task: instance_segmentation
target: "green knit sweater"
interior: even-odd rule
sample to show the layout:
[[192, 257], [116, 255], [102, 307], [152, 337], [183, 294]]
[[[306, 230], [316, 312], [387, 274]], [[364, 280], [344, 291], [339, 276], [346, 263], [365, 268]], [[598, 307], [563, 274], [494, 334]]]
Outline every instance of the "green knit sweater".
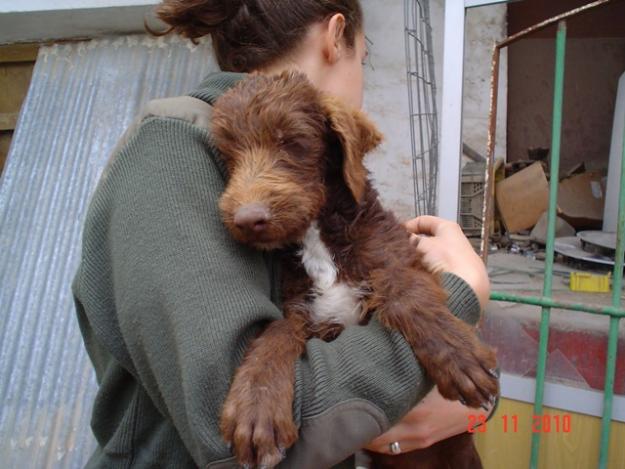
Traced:
[[[224, 173], [211, 143], [209, 131], [181, 119], [161, 117], [147, 117], [117, 154], [96, 188], [85, 221], [81, 262], [72, 287], [83, 340], [96, 371], [99, 390], [93, 407], [92, 428], [99, 446], [86, 467], [101, 468], [144, 468], [237, 467], [218, 430], [219, 414], [233, 373], [242, 358], [247, 344], [268, 322], [281, 317], [277, 287], [280, 277], [271, 255], [249, 249], [233, 241], [219, 219], [218, 200], [224, 188]], [[330, 344], [316, 339], [308, 341], [306, 352], [296, 364], [294, 413], [301, 436], [280, 467], [302, 469], [332, 467], [399, 420], [432, 388], [402, 335], [384, 329], [376, 320], [365, 326], [349, 327]], [[445, 273], [444, 284], [449, 293], [449, 305], [454, 314], [471, 323], [478, 321], [480, 310], [476, 295], [461, 278]], [[192, 96], [211, 103], [243, 75], [220, 73], [209, 75]]]

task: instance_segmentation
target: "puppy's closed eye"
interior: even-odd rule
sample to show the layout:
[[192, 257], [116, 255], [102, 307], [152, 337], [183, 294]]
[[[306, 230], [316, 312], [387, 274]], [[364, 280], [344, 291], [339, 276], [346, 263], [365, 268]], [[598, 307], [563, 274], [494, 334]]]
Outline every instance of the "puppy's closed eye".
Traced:
[[300, 156], [308, 151], [309, 151], [309, 146], [300, 139], [283, 139], [280, 145], [281, 150], [286, 152], [293, 156]]

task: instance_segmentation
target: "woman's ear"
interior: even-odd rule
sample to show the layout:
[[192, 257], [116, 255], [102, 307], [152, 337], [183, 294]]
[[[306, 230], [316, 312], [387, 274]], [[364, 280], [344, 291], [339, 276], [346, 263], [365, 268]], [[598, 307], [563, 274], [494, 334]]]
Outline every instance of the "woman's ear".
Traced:
[[345, 29], [345, 18], [343, 14], [337, 13], [331, 17], [327, 24], [327, 28], [325, 32], [325, 45], [326, 57], [329, 63], [333, 64], [339, 59], [343, 49], [344, 38], [343, 36]]
[[366, 188], [367, 172], [363, 162], [365, 155], [377, 147], [382, 141], [382, 135], [376, 127], [363, 112], [350, 108], [337, 99], [327, 95], [322, 98], [322, 108], [329, 121], [331, 129], [335, 132], [342, 146], [344, 158], [343, 165], [343, 176], [348, 187], [357, 202], [361, 202]]

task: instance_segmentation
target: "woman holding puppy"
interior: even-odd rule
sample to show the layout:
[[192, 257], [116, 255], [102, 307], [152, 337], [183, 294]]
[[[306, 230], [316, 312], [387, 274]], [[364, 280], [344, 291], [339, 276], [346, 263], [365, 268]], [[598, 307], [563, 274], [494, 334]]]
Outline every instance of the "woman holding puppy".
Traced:
[[[87, 467], [233, 467], [232, 457], [219, 432], [219, 414], [233, 374], [249, 342], [270, 321], [282, 316], [275, 297], [279, 275], [272, 255], [248, 250], [232, 240], [222, 224], [217, 203], [224, 186], [224, 174], [206, 137], [206, 130], [179, 119], [156, 117], [146, 119], [121, 149], [94, 194], [85, 226], [83, 256], [73, 287], [82, 332], [101, 387], [94, 405], [92, 427], [99, 445]], [[301, 437], [286, 454], [284, 468], [354, 467], [353, 453], [362, 447], [380, 453], [408, 452], [466, 431], [470, 414], [488, 416], [488, 412], [445, 400], [430, 385], [404, 338], [372, 322], [368, 326], [348, 328], [334, 342], [311, 341], [296, 368], [294, 415]], [[357, 0], [165, 0], [157, 9], [158, 16], [170, 26], [169, 31], [191, 39], [210, 36], [222, 72], [209, 75], [191, 95], [211, 104], [248, 73], [274, 74], [290, 68], [304, 72], [316, 87], [359, 109], [363, 103], [363, 63], [367, 56], [361, 6]], [[484, 267], [457, 225], [426, 215], [405, 224], [429, 267], [441, 273], [453, 314], [475, 324], [489, 296], [489, 283]]]

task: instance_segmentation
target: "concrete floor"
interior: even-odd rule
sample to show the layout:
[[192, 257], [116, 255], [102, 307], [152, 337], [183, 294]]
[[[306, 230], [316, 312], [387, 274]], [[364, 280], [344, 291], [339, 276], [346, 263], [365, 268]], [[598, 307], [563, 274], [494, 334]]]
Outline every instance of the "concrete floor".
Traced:
[[[586, 389], [603, 389], [609, 318], [605, 316], [566, 310], [552, 309], [550, 319], [550, 332], [547, 367], [547, 380], [567, 384]], [[535, 306], [491, 301], [487, 308], [480, 326], [480, 333], [486, 341], [497, 348], [500, 365], [505, 372], [528, 377], [535, 377], [541, 309]], [[531, 259], [520, 254], [496, 253], [489, 256], [488, 266], [492, 290], [523, 295], [541, 296], [544, 278], [544, 262]], [[554, 267], [553, 298], [574, 302], [602, 305], [611, 305], [611, 294], [571, 292], [568, 286], [568, 274], [576, 269], [557, 261]], [[616, 380], [616, 393], [625, 394], [625, 321], [621, 321]]]
[[[544, 262], [531, 259], [522, 255], [505, 253], [496, 253], [489, 256], [488, 267], [492, 290], [522, 295], [541, 296], [544, 282]], [[576, 271], [589, 271], [577, 269], [561, 262], [555, 262], [554, 267], [554, 274], [552, 288], [554, 298], [564, 301], [605, 306], [611, 305], [612, 293], [588, 293], [571, 291], [569, 287], [569, 273]], [[553, 309], [551, 316], [552, 324], [565, 328], [580, 329], [602, 331], [608, 322], [604, 316], [566, 310]], [[487, 309], [489, 313], [497, 314], [498, 311], [505, 310], [506, 314], [523, 318], [527, 318], [540, 313], [540, 308], [533, 306], [507, 303], [491, 302]], [[621, 323], [621, 333], [625, 335], [625, 323]], [[625, 303], [625, 294], [622, 294], [623, 305]], [[603, 271], [595, 271], [594, 273], [606, 273]]]

